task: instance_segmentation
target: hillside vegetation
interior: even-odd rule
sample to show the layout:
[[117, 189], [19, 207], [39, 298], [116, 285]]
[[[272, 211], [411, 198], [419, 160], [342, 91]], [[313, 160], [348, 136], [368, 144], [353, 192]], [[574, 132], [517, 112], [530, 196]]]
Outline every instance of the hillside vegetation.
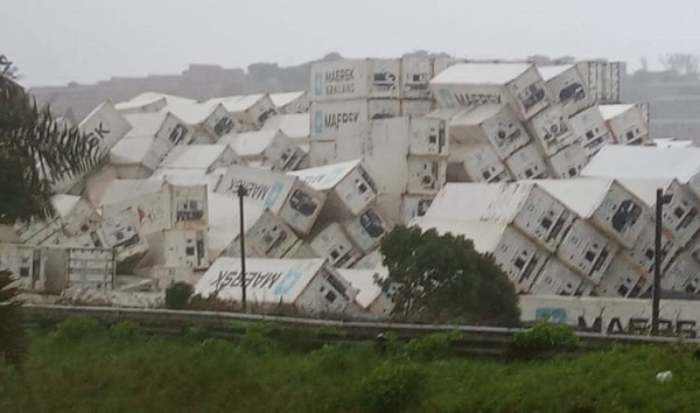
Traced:
[[[668, 412], [697, 411], [700, 362], [695, 359], [693, 348], [681, 345], [670, 347], [618, 347], [607, 351], [583, 354], [570, 353], [552, 358], [511, 361], [495, 361], [458, 358], [450, 353], [451, 334], [430, 336], [401, 345], [390, 338], [379, 348], [376, 343], [310, 348], [292, 335], [274, 338], [267, 325], [252, 325], [241, 342], [233, 343], [209, 337], [200, 329], [194, 327], [181, 337], [144, 337], [132, 323], [120, 323], [106, 330], [91, 319], [73, 319], [63, 323], [54, 331], [35, 331], [24, 378], [6, 365], [0, 364], [0, 412], [393, 412], [590, 412], [603, 411]], [[664, 384], [656, 380], [656, 373], [671, 369], [674, 378]]]

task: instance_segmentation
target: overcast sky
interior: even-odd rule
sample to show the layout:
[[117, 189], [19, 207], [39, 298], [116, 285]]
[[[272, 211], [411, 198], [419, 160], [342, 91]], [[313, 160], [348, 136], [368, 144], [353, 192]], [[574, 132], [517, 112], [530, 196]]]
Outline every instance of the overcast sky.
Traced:
[[244, 67], [253, 62], [265, 61], [291, 65], [317, 58], [331, 51], [354, 57], [369, 56], [386, 57], [417, 49], [448, 52], [461, 57], [523, 57], [534, 54], [567, 55], [623, 59], [638, 67], [640, 56], [646, 56], [653, 65], [660, 54], [668, 52], [700, 53], [700, 3], [696, 0], [483, 0], [438, 0], [426, 1], [404, 0], [140, 0], [1, 0], [0, 52], [8, 55], [19, 66], [25, 85], [56, 85], [74, 81], [86, 83], [115, 76], [141, 76], [151, 73], [178, 73], [190, 63], [213, 63], [228, 67]]

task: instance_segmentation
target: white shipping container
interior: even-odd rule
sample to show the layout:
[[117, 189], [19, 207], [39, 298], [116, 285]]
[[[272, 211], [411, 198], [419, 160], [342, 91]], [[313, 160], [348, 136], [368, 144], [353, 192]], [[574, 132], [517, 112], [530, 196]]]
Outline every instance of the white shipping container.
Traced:
[[329, 141], [368, 135], [371, 120], [400, 116], [400, 101], [391, 99], [375, 99], [371, 100], [361, 99], [356, 100], [319, 102], [312, 103], [310, 112], [311, 130], [310, 134], [311, 140], [324, 140]]
[[22, 290], [35, 291], [40, 291], [44, 290], [46, 282], [46, 276], [45, 272], [46, 260], [41, 253], [41, 249], [34, 246], [10, 243], [0, 243], [0, 269], [5, 269], [10, 271], [16, 279], [18, 284], [18, 288]]
[[567, 179], [579, 176], [581, 172], [588, 162], [588, 158], [585, 149], [577, 142], [564, 148], [560, 151], [547, 159], [554, 178], [561, 179]]
[[462, 107], [466, 108], [489, 104], [509, 104], [521, 120], [527, 120], [549, 105], [551, 98], [543, 80], [534, 65], [520, 64], [497, 64], [467, 63], [453, 65], [436, 75], [431, 82], [431, 90], [440, 107], [447, 108]]
[[171, 216], [172, 228], [182, 230], [198, 229], [202, 230], [207, 228], [209, 223], [208, 198], [208, 192], [207, 185], [170, 185], [171, 207]]
[[[470, 145], [465, 149], [465, 154], [461, 163], [467, 175], [471, 181], [478, 182], [496, 183], [499, 182], [510, 181], [512, 177], [504, 164], [490, 145]], [[456, 146], [452, 143], [452, 147]]]
[[[264, 305], [291, 304], [304, 311], [311, 313], [329, 312], [340, 313], [353, 303], [357, 293], [346, 280], [330, 267], [326, 265], [323, 259], [279, 259], [251, 258], [246, 261], [246, 275], [247, 298], [249, 302]], [[214, 295], [220, 299], [239, 301], [241, 297], [241, 275], [240, 258], [222, 257], [216, 260], [196, 285], [195, 292], [206, 298]]]
[[621, 104], [617, 105], [602, 105], [598, 107], [603, 118], [617, 143], [625, 145], [638, 145], [650, 143], [649, 132], [649, 126], [638, 106], [631, 104]]
[[[653, 276], [653, 271], [655, 259], [655, 227], [653, 219], [647, 223], [636, 242], [632, 247], [623, 251], [622, 255], [630, 264], [634, 268], [643, 275], [649, 277]], [[668, 266], [679, 250], [679, 245], [666, 233], [662, 233], [661, 254], [662, 263], [661, 264], [662, 271]]]
[[238, 134], [230, 134], [221, 138], [217, 143], [228, 144], [243, 161], [249, 164], [258, 163], [262, 166], [271, 170], [284, 172], [296, 169], [304, 162], [305, 155], [301, 148], [297, 145], [285, 134], [279, 130], [268, 129], [252, 132], [246, 132]]
[[408, 151], [410, 155], [430, 155], [434, 156], [441, 155], [448, 156], [448, 145], [447, 122], [436, 119], [424, 117], [411, 117], [403, 119], [410, 119], [409, 138]]
[[207, 238], [205, 230], [164, 230], [160, 232], [148, 237], [149, 253], [137, 264], [141, 268], [156, 267], [175, 268], [179, 267], [197, 270], [205, 270], [209, 265]]
[[128, 101], [122, 102], [115, 104], [115, 108], [122, 114], [147, 113], [152, 113], [157, 112], [167, 105], [167, 98], [160, 96], [143, 96], [139, 95]]
[[334, 268], [345, 268], [352, 267], [356, 262], [362, 258], [363, 254], [360, 250], [356, 248], [340, 224], [334, 222], [327, 226], [312, 238], [310, 245], [311, 249], [319, 256], [327, 260]]
[[532, 294], [549, 295], [558, 295], [571, 296], [576, 294], [582, 286], [583, 282], [582, 278], [570, 270], [556, 258], [550, 258], [545, 265], [529, 292]]
[[406, 191], [411, 194], [417, 194], [428, 195], [437, 194], [446, 183], [447, 163], [447, 158], [441, 157], [415, 156], [409, 156], [407, 160], [408, 174], [406, 187]]
[[169, 111], [186, 123], [193, 129], [195, 135], [202, 135], [209, 137], [215, 141], [233, 130], [234, 123], [229, 113], [222, 103], [209, 101], [201, 103], [193, 102], [181, 102], [176, 102], [170, 103], [161, 111]]
[[588, 90], [592, 95], [595, 103], [604, 104], [615, 104], [620, 102], [621, 98], [621, 80], [626, 72], [626, 66], [624, 62], [589, 61], [577, 63], [577, 67], [586, 81]]
[[274, 93], [269, 95], [275, 107], [276, 112], [279, 114], [301, 114], [309, 111], [310, 103], [308, 92], [304, 91], [296, 91], [298, 92]]
[[81, 132], [86, 134], [85, 139], [94, 142], [99, 149], [98, 152], [103, 155], [107, 154], [112, 147], [129, 132], [131, 126], [122, 114], [118, 112], [112, 103], [108, 100], [99, 105], [81, 121], [78, 126]]
[[434, 103], [432, 100], [422, 99], [401, 99], [400, 104], [400, 116], [423, 116], [429, 114], [434, 108]]
[[536, 280], [546, 262], [548, 254], [531, 241], [509, 225], [490, 221], [483, 221], [435, 218], [428, 216], [415, 220], [414, 224], [418, 225], [422, 230], [435, 229], [439, 234], [451, 233], [456, 236], [462, 235], [474, 241], [475, 249], [480, 252], [493, 254], [495, 261], [508, 276], [518, 292], [524, 293], [529, 291]]
[[414, 219], [425, 216], [433, 201], [434, 196], [414, 195], [404, 194], [401, 198], [401, 224], [406, 225]]
[[593, 283], [598, 284], [601, 280], [618, 250], [618, 246], [607, 238], [584, 220], [579, 219], [575, 221], [564, 238], [556, 253], [558, 258], [573, 270], [589, 280]]
[[570, 122], [575, 135], [575, 141], [580, 143], [586, 150], [586, 154], [590, 157], [596, 154], [603, 146], [614, 142], [612, 135], [598, 108], [599, 107], [591, 107], [571, 117]]
[[310, 97], [312, 102], [316, 102], [332, 100], [341, 100], [375, 98], [391, 98], [398, 99], [400, 95], [401, 64], [399, 59], [341, 59], [332, 61], [318, 62], [311, 63], [310, 88]]
[[24, 244], [37, 246], [55, 244], [61, 240], [63, 222], [60, 217], [54, 217], [47, 221], [36, 219], [32, 219], [27, 222], [22, 222], [18, 221], [15, 225], [15, 230], [18, 236], [18, 241]]
[[252, 95], [241, 95], [212, 98], [206, 102], [211, 105], [222, 104], [231, 121], [230, 129], [224, 133], [224, 135], [232, 131], [237, 132], [246, 132], [260, 129], [268, 118], [276, 113], [275, 105], [269, 95], [265, 94], [256, 94]]
[[139, 226], [138, 217], [135, 211], [127, 209], [110, 216], [104, 216], [100, 232], [92, 232], [88, 235], [91, 239], [95, 247], [100, 247], [113, 248], [116, 253], [116, 259], [118, 263], [134, 260], [143, 256], [149, 249], [147, 242], [138, 231]]
[[433, 59], [428, 57], [405, 56], [401, 58], [401, 97], [415, 99], [431, 99], [429, 84], [434, 75]]
[[517, 151], [504, 161], [511, 174], [516, 180], [537, 179], [549, 178], [549, 171], [544, 159], [534, 144], [530, 144]]
[[546, 156], [552, 156], [567, 146], [573, 143], [575, 136], [567, 116], [560, 105], [551, 105], [532, 118], [528, 123], [530, 132], [541, 149]]
[[640, 273], [632, 268], [621, 256], [617, 256], [612, 261], [601, 281], [599, 285], [596, 286], [595, 291], [596, 295], [607, 297], [636, 297], [640, 292], [640, 288], [644, 281]]
[[[281, 218], [273, 214], [270, 210], [266, 209], [253, 226], [246, 230], [245, 235], [245, 252], [247, 257], [278, 258], [285, 257], [288, 252], [300, 241], [292, 229], [292, 228], [285, 224]], [[221, 254], [224, 256], [241, 257], [240, 240], [240, 234], [232, 242], [226, 250]]]
[[[48, 249], [49, 254], [48, 263], [53, 264], [46, 268], [48, 272], [60, 272], [62, 267], [66, 272], [65, 279], [67, 280], [65, 287], [71, 287], [101, 289], [111, 290], [113, 288], [116, 272], [116, 258], [114, 250], [101, 248], [65, 248], [60, 247]], [[55, 258], [62, 260], [64, 265], [58, 266]], [[61, 278], [47, 274], [52, 277], [54, 282]]]
[[538, 184], [580, 216], [588, 221], [598, 229], [626, 248], [632, 247], [639, 237], [644, 228], [652, 217], [651, 212], [642, 200], [624, 187], [617, 180], [600, 178], [577, 178], [565, 180], [539, 180]]
[[383, 319], [388, 319], [394, 306], [388, 294], [382, 291], [382, 288], [374, 281], [378, 278], [383, 279], [388, 276], [388, 271], [384, 266], [376, 269], [338, 269], [338, 273], [352, 285], [358, 292], [356, 299], [356, 303], [367, 313], [373, 316]]
[[215, 189], [217, 193], [235, 196], [238, 188], [241, 184], [247, 191], [247, 198], [258, 204], [263, 208], [267, 208], [280, 217], [299, 234], [308, 234], [326, 202], [325, 194], [309, 185], [304, 184], [303, 179], [298, 179], [293, 176], [271, 172], [255, 168], [251, 168], [234, 165], [230, 167]]
[[490, 143], [501, 159], [505, 159], [530, 142], [530, 137], [526, 129], [509, 106], [500, 104], [486, 104], [458, 114], [449, 120], [449, 135], [451, 141], [470, 145], [477, 144]]
[[662, 290], [677, 292], [682, 293], [697, 294], [700, 290], [700, 263], [691, 258], [688, 254], [679, 254], [673, 261], [662, 277], [661, 284]]
[[533, 182], [520, 182], [511, 184], [462, 184], [450, 183], [436, 196], [426, 214], [427, 217], [443, 219], [454, 219], [487, 221], [513, 225], [527, 236], [551, 252], [555, 251], [576, 217], [564, 204], [549, 194]]
[[383, 237], [391, 228], [391, 224], [382, 216], [377, 207], [369, 207], [354, 218], [344, 224], [347, 233], [352, 240], [364, 253], [368, 253], [378, 247], [380, 242]]
[[328, 210], [338, 217], [345, 215], [357, 216], [361, 212], [377, 198], [377, 188], [373, 178], [367, 173], [360, 159], [346, 162], [291, 172], [287, 175], [295, 176], [314, 189], [328, 194]]
[[540, 66], [538, 69], [544, 80], [555, 102], [561, 105], [566, 116], [570, 116], [583, 110], [593, 105], [594, 101], [593, 96], [589, 91], [588, 87], [581, 73], [576, 65], [559, 65], [555, 66]]
[[316, 167], [323, 166], [338, 162], [336, 151], [336, 141], [325, 141], [311, 140], [309, 147], [309, 162], [311, 167]]

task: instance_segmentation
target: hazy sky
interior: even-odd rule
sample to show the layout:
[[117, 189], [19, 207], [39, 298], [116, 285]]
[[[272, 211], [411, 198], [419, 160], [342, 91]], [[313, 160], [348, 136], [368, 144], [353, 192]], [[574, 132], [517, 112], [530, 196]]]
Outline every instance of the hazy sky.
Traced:
[[638, 67], [640, 56], [647, 56], [653, 65], [660, 54], [674, 51], [700, 54], [700, 3], [696, 0], [439, 0], [425, 1], [403, 0], [189, 0], [0, 0], [0, 52], [8, 55], [20, 68], [24, 83], [30, 86], [64, 84], [70, 81], [91, 82], [113, 76], [140, 76], [152, 73], [178, 73], [190, 63], [215, 63], [227, 67], [244, 67], [256, 61], [275, 61], [283, 65], [297, 64], [336, 50], [346, 56], [397, 56], [404, 52], [419, 49], [448, 52], [463, 57], [522, 57], [533, 54], [572, 55], [579, 57], [603, 57], [627, 60]]

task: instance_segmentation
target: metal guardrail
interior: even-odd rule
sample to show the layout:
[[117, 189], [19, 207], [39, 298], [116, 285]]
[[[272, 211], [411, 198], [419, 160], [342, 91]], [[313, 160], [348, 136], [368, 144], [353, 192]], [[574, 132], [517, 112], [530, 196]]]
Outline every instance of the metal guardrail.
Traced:
[[[356, 342], [376, 339], [381, 334], [392, 333], [400, 340], [406, 341], [412, 338], [433, 333], [457, 331], [462, 333], [463, 339], [455, 343], [455, 348], [459, 353], [475, 355], [504, 356], [512, 342], [514, 333], [523, 330], [518, 328], [485, 327], [481, 326], [415, 324], [357, 321], [345, 321], [226, 312], [104, 307], [86, 307], [51, 305], [39, 305], [25, 304], [22, 308], [27, 324], [52, 324], [73, 316], [90, 316], [101, 322], [110, 324], [126, 320], [136, 322], [147, 332], [155, 334], [181, 334], [187, 327], [198, 326], [206, 328], [207, 332], [213, 336], [234, 340], [242, 337], [246, 330], [246, 322], [271, 322], [281, 326], [292, 327], [303, 331], [316, 329], [317, 334], [307, 336], [309, 340], [321, 343]], [[637, 344], [670, 344], [679, 342], [679, 338], [624, 335], [611, 335], [582, 332], [576, 332], [584, 348], [591, 349], [607, 348], [614, 343]], [[683, 342], [700, 344], [700, 339], [684, 339]], [[329, 329], [327, 334], [322, 333], [324, 327]]]

